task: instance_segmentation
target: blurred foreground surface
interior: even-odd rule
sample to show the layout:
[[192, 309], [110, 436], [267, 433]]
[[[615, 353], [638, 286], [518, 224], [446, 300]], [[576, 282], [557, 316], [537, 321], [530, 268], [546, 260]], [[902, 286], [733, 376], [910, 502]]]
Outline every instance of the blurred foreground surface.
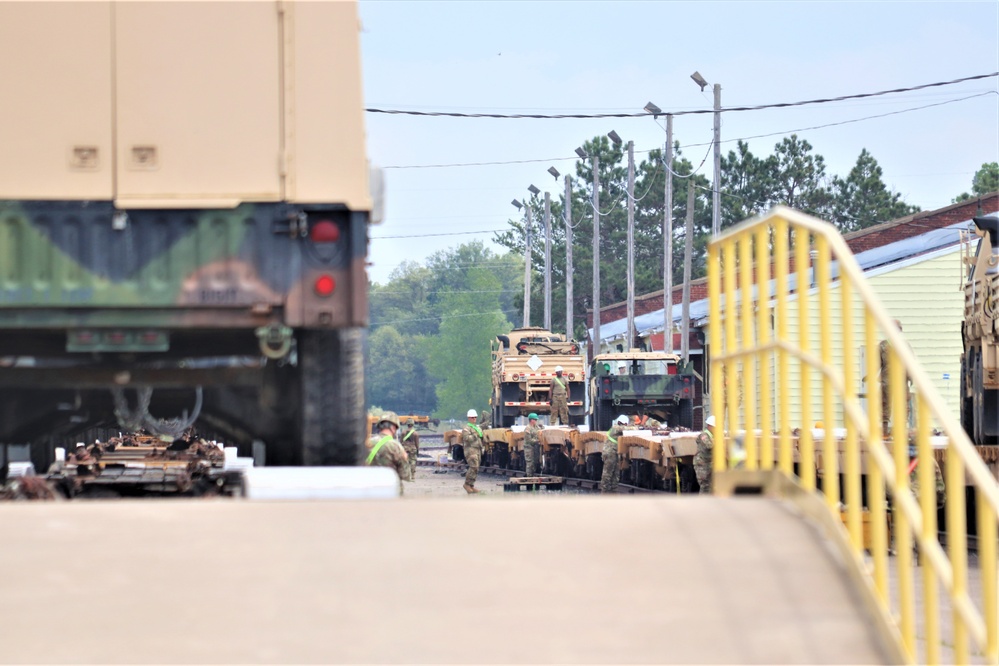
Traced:
[[0, 505], [0, 519], [10, 537], [1, 552], [4, 641], [0, 659], [7, 662], [194, 663], [272, 662], [597, 663], [880, 663], [885, 660], [867, 616], [822, 536], [779, 501], [761, 498], [665, 497], [523, 497], [519, 502], [479, 496], [464, 500], [265, 502], [213, 500], [11, 503]]

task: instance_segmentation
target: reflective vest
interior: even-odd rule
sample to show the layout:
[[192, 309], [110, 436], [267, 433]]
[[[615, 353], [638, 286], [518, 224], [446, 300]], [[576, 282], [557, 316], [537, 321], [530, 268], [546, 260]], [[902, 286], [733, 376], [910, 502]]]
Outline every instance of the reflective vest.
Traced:
[[374, 446], [368, 456], [366, 461], [366, 465], [371, 465], [376, 455], [382, 446], [387, 443], [393, 440], [393, 437], [390, 435], [384, 435]]

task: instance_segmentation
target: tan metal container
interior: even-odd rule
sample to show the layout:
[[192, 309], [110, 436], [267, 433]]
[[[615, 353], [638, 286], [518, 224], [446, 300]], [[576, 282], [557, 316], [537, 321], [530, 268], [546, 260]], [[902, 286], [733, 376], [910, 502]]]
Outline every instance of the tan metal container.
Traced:
[[122, 208], [231, 207], [247, 201], [288, 201], [298, 203], [341, 203], [353, 210], [371, 209], [365, 151], [359, 51], [359, 25], [355, 2], [158, 2], [0, 3], [0, 86], [6, 101], [0, 108], [0, 199], [113, 200]]

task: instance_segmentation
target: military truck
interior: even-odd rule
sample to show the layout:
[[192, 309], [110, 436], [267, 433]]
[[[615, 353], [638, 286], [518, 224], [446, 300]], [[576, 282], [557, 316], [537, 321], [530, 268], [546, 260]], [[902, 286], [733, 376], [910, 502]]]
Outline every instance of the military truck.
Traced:
[[999, 217], [974, 217], [978, 239], [975, 255], [970, 258], [964, 293], [964, 319], [962, 324], [963, 352], [961, 357], [960, 408], [962, 425], [975, 445], [999, 445]]
[[630, 415], [650, 415], [669, 427], [692, 428], [695, 402], [699, 393], [696, 389], [697, 376], [690, 363], [684, 364], [678, 354], [632, 350], [631, 351], [601, 354], [593, 359], [591, 369], [590, 406], [590, 429], [604, 431], [609, 429], [615, 417], [621, 414]]
[[491, 425], [496, 428], [505, 428], [514, 425], [518, 418], [533, 412], [541, 416], [551, 414], [551, 385], [556, 375], [556, 368], [561, 366], [567, 383], [569, 420], [572, 425], [585, 423], [585, 364], [577, 342], [539, 327], [516, 328], [507, 335], [498, 335], [492, 345], [492, 414]]
[[354, 464], [365, 436], [362, 333], [367, 321], [366, 255], [369, 223], [376, 221], [365, 154], [357, 8], [353, 2], [87, 2], [83, 3], [0, 3], [0, 84], [5, 102], [0, 109], [0, 355], [0, 441], [31, 442], [37, 462], [44, 465], [58, 441], [86, 428], [103, 425], [173, 437], [193, 423], [249, 450], [254, 440], [266, 442], [268, 464]]

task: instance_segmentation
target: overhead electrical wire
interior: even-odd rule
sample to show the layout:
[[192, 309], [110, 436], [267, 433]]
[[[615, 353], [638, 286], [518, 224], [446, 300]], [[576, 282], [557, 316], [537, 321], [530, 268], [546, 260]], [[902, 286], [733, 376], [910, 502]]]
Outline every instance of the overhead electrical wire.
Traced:
[[[519, 114], [473, 113], [442, 111], [425, 111], [394, 109], [366, 108], [366, 112], [393, 115], [402, 115], [434, 117], [483, 118], [506, 119], [589, 119], [612, 118], [631, 118], [646, 117], [653, 114], [647, 112], [582, 114]], [[862, 93], [826, 98], [750, 106], [730, 107], [721, 107], [720, 112], [724, 113], [729, 112], [752, 111], [777, 108], [786, 108], [868, 98], [945, 86], [999, 76], [999, 72], [987, 73], [945, 81], [867, 93]], [[664, 111], [657, 115], [670, 115], [674, 116], [707, 114], [714, 113], [715, 109], [697, 109], [682, 111]]]

